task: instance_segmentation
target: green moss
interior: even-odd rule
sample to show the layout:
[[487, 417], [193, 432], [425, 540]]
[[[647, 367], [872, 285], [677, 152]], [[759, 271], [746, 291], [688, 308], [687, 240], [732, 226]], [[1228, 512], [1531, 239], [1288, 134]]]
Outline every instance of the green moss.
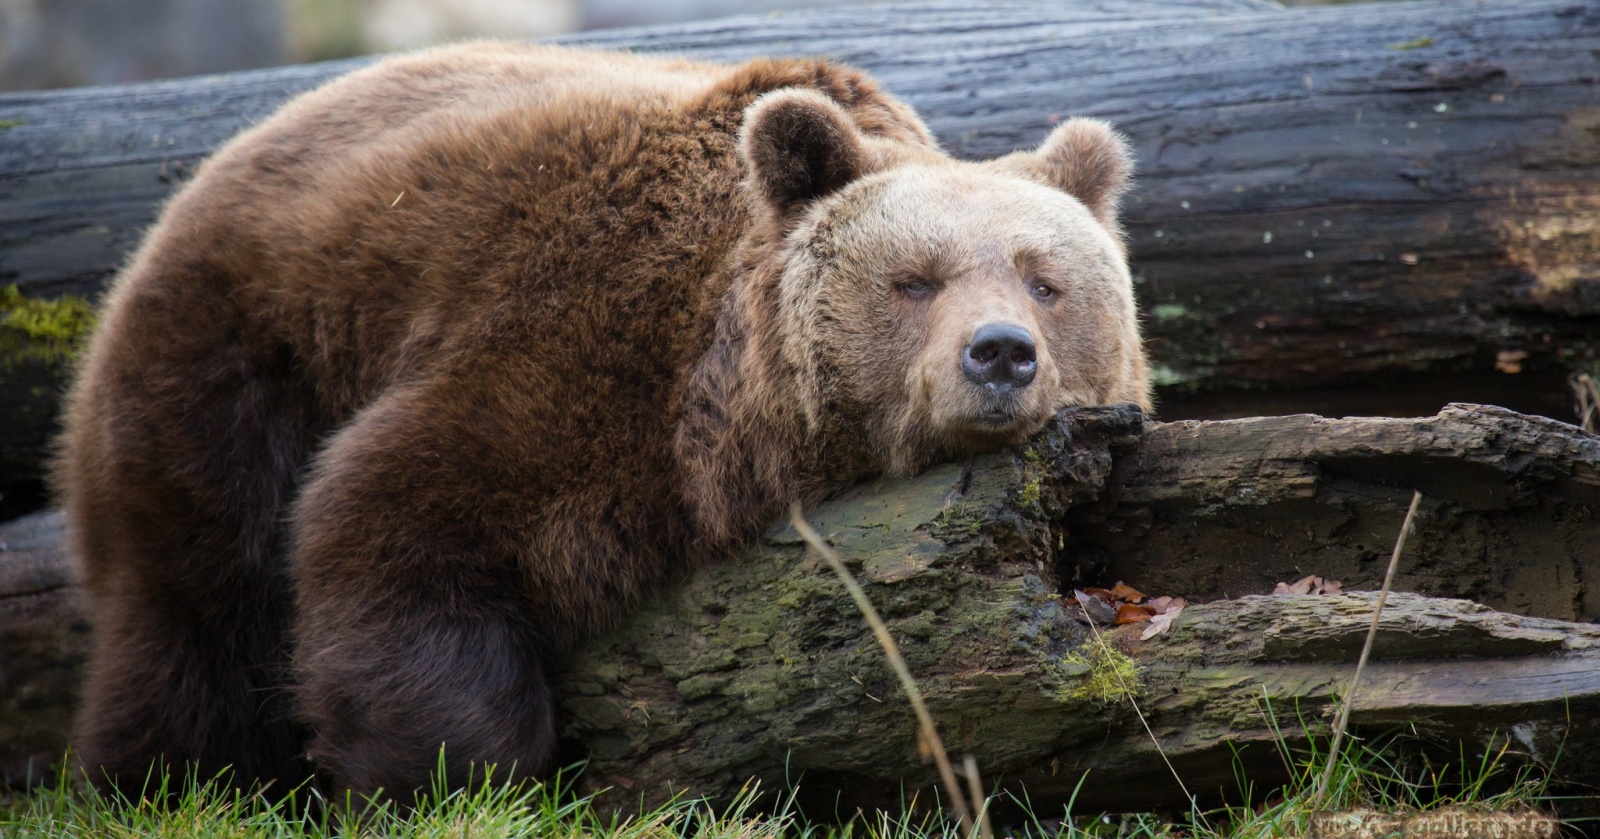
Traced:
[[1023, 452], [1023, 480], [1018, 492], [1018, 500], [1023, 507], [1030, 509], [1037, 508], [1040, 502], [1043, 482], [1046, 471], [1043, 457], [1036, 448], [1030, 446]]
[[1114, 649], [1102, 639], [1096, 638], [1060, 659], [1062, 683], [1057, 695], [1066, 702], [1108, 704], [1144, 697], [1146, 689], [1137, 664], [1132, 658]]
[[11, 366], [24, 361], [40, 361], [51, 364], [70, 363], [84, 346], [95, 325], [95, 317], [92, 307], [86, 299], [75, 295], [65, 295], [49, 300], [24, 297], [14, 284], [0, 289], [0, 366]]
[[982, 516], [964, 496], [954, 502], [946, 505], [936, 516], [932, 523], [934, 527], [933, 532], [948, 541], [958, 541], [964, 539], [974, 539], [982, 534]]

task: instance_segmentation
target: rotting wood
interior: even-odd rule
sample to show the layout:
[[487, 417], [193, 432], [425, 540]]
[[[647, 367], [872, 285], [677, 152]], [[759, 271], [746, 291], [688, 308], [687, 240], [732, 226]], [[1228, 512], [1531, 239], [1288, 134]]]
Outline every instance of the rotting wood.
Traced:
[[[1233, 791], [1236, 760], [1259, 785], [1282, 776], [1276, 731], [1292, 749], [1306, 744], [1302, 720], [1319, 731], [1359, 652], [1375, 595], [1263, 596], [1274, 580], [1362, 567], [1358, 545], [1335, 537], [1319, 554], [1258, 552], [1261, 585], [1222, 591], [1160, 587], [1151, 553], [1187, 517], [1197, 539], [1241, 525], [1330, 521], [1356, 510], [1360, 521], [1398, 520], [1414, 486], [1428, 494], [1400, 581], [1428, 593], [1456, 593], [1448, 575], [1433, 580], [1416, 569], [1489, 556], [1526, 573], [1507, 577], [1502, 602], [1555, 604], [1548, 612], [1595, 620], [1577, 576], [1592, 562], [1600, 501], [1600, 439], [1573, 427], [1490, 408], [1454, 406], [1435, 417], [1417, 420], [1272, 418], [1226, 423], [1147, 423], [1130, 407], [1068, 411], [1026, 447], [931, 469], [911, 481], [863, 485], [809, 513], [810, 522], [839, 549], [893, 631], [953, 754], [974, 753], [986, 777], [1049, 809], [1069, 797], [1087, 770], [1079, 807], [1125, 809], [1181, 805], [1179, 793], [1107, 667], [1117, 663], [1101, 654], [1060, 593], [1093, 580], [1076, 577], [1088, 520], [1105, 532], [1123, 528], [1124, 541], [1100, 540], [1097, 550], [1150, 576], [1125, 579], [1148, 592], [1221, 599], [1188, 607], [1168, 635], [1141, 642], [1138, 624], [1106, 633], [1137, 673], [1141, 706], [1186, 783], [1209, 800]], [[772, 790], [798, 778], [811, 807], [891, 805], [935, 778], [917, 757], [914, 722], [869, 631], [834, 576], [783, 525], [732, 561], [708, 567], [643, 608], [617, 633], [588, 642], [558, 681], [566, 737], [588, 749], [587, 784], [613, 788], [613, 802], [657, 801], [679, 789], [726, 800], [753, 776]], [[1600, 779], [1600, 626], [1497, 611], [1468, 601], [1399, 593], [1386, 610], [1351, 724], [1367, 733], [1406, 724], [1433, 741], [1496, 749], [1510, 739], [1511, 756], [1547, 761], [1561, 751], [1560, 774], [1577, 783]], [[59, 518], [33, 518], [24, 565], [57, 568], [10, 579], [60, 580]], [[59, 608], [60, 626], [78, 627], [86, 618], [81, 598]], [[1521, 555], [1484, 547], [1520, 537], [1540, 546]], [[66, 633], [78, 649], [64, 651], [59, 668], [76, 668], [83, 638]], [[0, 628], [8, 646], [45, 625]], [[1166, 567], [1208, 559], [1173, 552]], [[0, 592], [0, 604], [45, 584]], [[1434, 467], [1452, 462], [1458, 470], [1433, 478]], [[0, 553], [0, 567], [17, 562], [15, 549]]]

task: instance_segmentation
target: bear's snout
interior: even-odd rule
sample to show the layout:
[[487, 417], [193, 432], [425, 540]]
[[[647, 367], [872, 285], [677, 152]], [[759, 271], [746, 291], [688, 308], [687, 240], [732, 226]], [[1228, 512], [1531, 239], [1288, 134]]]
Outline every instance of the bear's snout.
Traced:
[[971, 342], [963, 349], [962, 370], [968, 380], [990, 392], [1003, 393], [1027, 387], [1033, 380], [1037, 371], [1037, 351], [1033, 337], [1027, 328], [1011, 323], [981, 325], [974, 333]]

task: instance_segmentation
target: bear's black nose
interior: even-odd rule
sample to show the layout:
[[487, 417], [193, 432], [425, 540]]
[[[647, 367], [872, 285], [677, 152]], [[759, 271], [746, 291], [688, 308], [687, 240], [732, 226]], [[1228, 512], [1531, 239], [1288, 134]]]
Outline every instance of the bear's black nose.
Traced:
[[974, 384], [1002, 391], [1026, 387], [1034, 378], [1037, 371], [1035, 342], [1028, 330], [1016, 324], [985, 324], [975, 332], [971, 342], [963, 351], [962, 368], [965, 375]]

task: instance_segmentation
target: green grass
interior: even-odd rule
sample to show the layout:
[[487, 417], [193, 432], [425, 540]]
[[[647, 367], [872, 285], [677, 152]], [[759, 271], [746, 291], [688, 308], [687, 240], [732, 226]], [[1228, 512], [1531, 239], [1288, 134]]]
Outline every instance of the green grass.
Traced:
[[1526, 813], [1550, 809], [1552, 800], [1546, 778], [1535, 766], [1511, 763], [1505, 743], [1497, 752], [1474, 757], [1460, 750], [1450, 761], [1428, 756], [1414, 737], [1404, 733], [1350, 746], [1336, 763], [1325, 801], [1317, 802], [1313, 793], [1326, 759], [1318, 753], [1283, 758], [1294, 765], [1290, 782], [1261, 796], [1249, 778], [1238, 777], [1238, 798], [1257, 802], [1252, 806], [1231, 806], [1176, 818], [1140, 813], [1070, 819], [1060, 827], [1035, 821], [1026, 832], [1030, 835], [1068, 839], [1103, 837], [1133, 839], [1271, 839], [1304, 835], [1318, 813], [1367, 810], [1403, 816], [1451, 809], [1475, 813]]
[[118, 806], [109, 799], [63, 784], [9, 802], [0, 811], [0, 835], [7, 837], [128, 837], [290, 839], [330, 837], [497, 837], [590, 837], [610, 839], [717, 839], [737, 837], [757, 839], [797, 836], [790, 818], [781, 815], [758, 818], [749, 815], [746, 802], [738, 802], [718, 814], [696, 801], [678, 801], [626, 820], [598, 811], [588, 799], [566, 794], [559, 783], [518, 786], [498, 783], [491, 778], [455, 792], [436, 791], [422, 799], [415, 811], [401, 812], [390, 804], [351, 802], [316, 808], [318, 815], [303, 815], [305, 795], [294, 795], [278, 803], [230, 790], [216, 783], [190, 784], [165, 808], [142, 803]]
[[[1326, 758], [1313, 753], [1297, 763], [1292, 781], [1255, 808], [1230, 807], [1211, 816], [1218, 828], [1194, 831], [1193, 835], [1233, 839], [1295, 835], [1304, 831], [1317, 813], [1358, 810], [1405, 815], [1458, 807], [1473, 812], [1528, 812], [1549, 803], [1546, 775], [1530, 764], [1513, 764], [1507, 759], [1510, 742], [1503, 739], [1498, 750], [1474, 757], [1460, 747], [1452, 759], [1442, 760], [1434, 753], [1420, 748], [1408, 734], [1383, 738], [1375, 744], [1355, 743], [1336, 761], [1324, 802], [1315, 801], [1314, 790]], [[1241, 789], [1249, 790], [1249, 780], [1240, 778]]]
[[[144, 804], [121, 806], [65, 783], [0, 804], [0, 835], [7, 837], [251, 837], [292, 839], [330, 837], [564, 837], [597, 839], [962, 839], [955, 822], [913, 805], [898, 812], [863, 814], [844, 824], [811, 824], [784, 806], [775, 814], [758, 814], [751, 805], [753, 794], [716, 811], [703, 801], [682, 800], [623, 819], [553, 784], [511, 788], [491, 776], [456, 793], [436, 790], [412, 813], [401, 813], [387, 805], [361, 804], [322, 808], [321, 816], [297, 816], [303, 796], [277, 805], [212, 784], [188, 785], [167, 809]], [[1460, 752], [1448, 760], [1425, 756], [1410, 736], [1390, 736], [1379, 741], [1354, 743], [1336, 764], [1327, 800], [1320, 809], [1311, 797], [1324, 757], [1316, 753], [1284, 758], [1294, 767], [1291, 783], [1259, 795], [1248, 778], [1239, 778], [1239, 797], [1258, 803], [1172, 817], [1149, 814], [1074, 816], [1068, 811], [1047, 812], [1017, 800], [1003, 810], [1022, 813], [997, 829], [997, 836], [1035, 839], [1087, 839], [1105, 837], [1140, 839], [1249, 839], [1300, 835], [1318, 810], [1366, 809], [1403, 814], [1459, 807], [1474, 812], [1525, 812], [1550, 803], [1544, 779], [1526, 765], [1512, 765], [1507, 747], [1477, 757]]]

